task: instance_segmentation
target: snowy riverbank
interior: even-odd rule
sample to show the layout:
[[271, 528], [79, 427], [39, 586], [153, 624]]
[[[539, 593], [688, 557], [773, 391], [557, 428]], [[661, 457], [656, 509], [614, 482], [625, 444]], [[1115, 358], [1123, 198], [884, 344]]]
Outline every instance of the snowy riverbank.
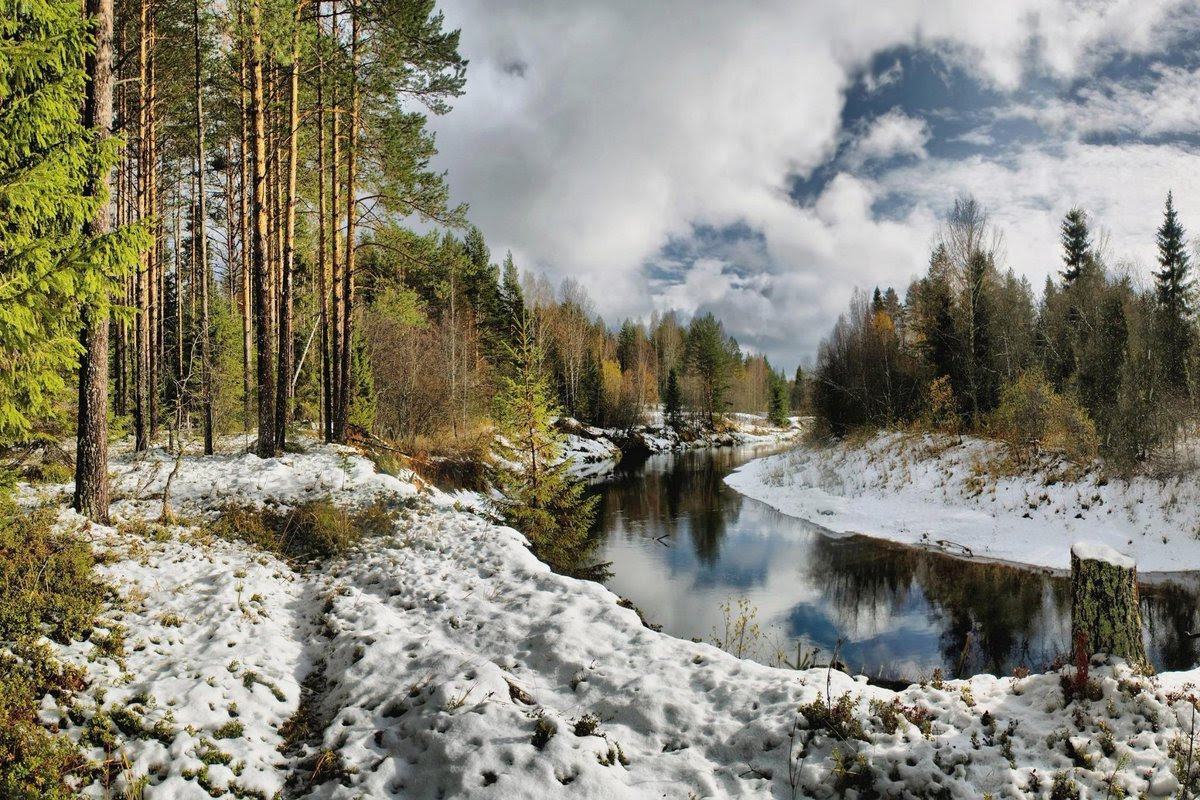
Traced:
[[[1193, 705], [1173, 692], [1199, 675], [1136, 676], [1123, 666], [1095, 668], [1089, 694], [1068, 706], [1057, 674], [931, 682], [893, 693], [834, 671], [771, 668], [649, 630], [604, 587], [553, 575], [529, 553], [518, 533], [461, 510], [443, 493], [418, 487], [411, 475], [379, 475], [368, 460], [347, 449], [312, 445], [307, 452], [263, 460], [247, 454], [186, 458], [171, 490], [185, 523], [162, 528], [130, 523], [155, 516], [172, 461], [160, 453], [115, 464], [119, 528], [89, 527], [88, 535], [107, 556], [103, 571], [120, 598], [105, 615], [127, 628], [123, 663], [99, 656], [90, 644], [75, 644], [68, 655], [87, 666], [91, 682], [67, 730], [75, 737], [100, 710], [116, 721], [111, 746], [91, 752], [98, 759], [112, 753], [127, 763], [112, 786], [90, 785], [87, 797], [118, 796], [131, 781], [146, 775], [145, 798], [272, 797], [278, 792], [322, 798], [676, 798], [889, 796], [1048, 796], [1054, 779], [1103, 797], [1109, 781], [1130, 793], [1164, 798], [1179, 790], [1176, 761], [1167, 755], [1187, 738]], [[400, 512], [391, 531], [367, 537], [346, 556], [306, 570], [210, 533], [212, 515], [227, 502], [286, 505], [320, 497], [355, 506], [378, 500]], [[303, 698], [310, 734], [296, 750], [279, 752]], [[28, 489], [24, 496], [63, 501], [63, 488]], [[42, 716], [58, 722], [59, 711], [47, 700]]]
[[650, 454], [714, 447], [728, 447], [741, 445], [783, 443], [795, 440], [803, 433], [807, 420], [800, 417], [791, 417], [786, 426], [780, 427], [757, 415], [740, 413], [725, 415], [720, 430], [687, 431], [683, 434], [666, 425], [661, 410], [647, 413], [645, 423], [627, 431], [586, 426], [572, 419], [561, 420], [560, 425], [566, 432], [565, 457], [572, 461], [572, 472], [581, 476], [595, 476], [611, 470], [625, 452], [635, 451]]
[[948, 553], [1067, 570], [1071, 543], [1080, 540], [1103, 543], [1135, 558], [1141, 572], [1171, 572], [1200, 569], [1200, 483], [1194, 473], [1160, 481], [1143, 475], [1129, 480], [1109, 479], [1100, 471], [1049, 465], [1018, 475], [995, 475], [987, 466], [1003, 456], [1001, 444], [978, 439], [882, 432], [864, 443], [842, 443], [818, 447], [805, 446], [747, 464], [725, 479], [731, 487], [786, 514], [805, 519], [837, 533], [855, 533], [941, 549]]

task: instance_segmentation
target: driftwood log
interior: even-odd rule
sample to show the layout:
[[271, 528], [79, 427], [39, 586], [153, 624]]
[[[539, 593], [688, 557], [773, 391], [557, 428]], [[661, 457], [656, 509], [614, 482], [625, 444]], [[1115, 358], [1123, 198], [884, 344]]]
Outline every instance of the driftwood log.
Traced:
[[1131, 664], [1146, 665], [1147, 659], [1143, 639], [1135, 560], [1105, 545], [1076, 542], [1071, 551], [1072, 595], [1072, 641], [1085, 642], [1088, 654], [1104, 653], [1123, 658]]

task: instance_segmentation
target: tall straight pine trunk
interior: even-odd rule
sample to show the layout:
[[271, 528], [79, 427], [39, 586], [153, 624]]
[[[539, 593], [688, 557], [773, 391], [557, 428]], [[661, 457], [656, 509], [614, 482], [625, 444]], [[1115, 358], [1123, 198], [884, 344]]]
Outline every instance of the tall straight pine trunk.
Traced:
[[[135, 351], [134, 411], [135, 451], [140, 452], [149, 449], [148, 401], [150, 348], [149, 343], [149, 283], [151, 252], [151, 247], [140, 255], [135, 287], [136, 315], [134, 325]], [[151, 170], [147, 131], [149, 98], [149, 0], [141, 0], [139, 12], [139, 63], [138, 68], [139, 90], [138, 105], [137, 214], [139, 221], [149, 217], [148, 194]]]
[[278, 446], [284, 446], [292, 398], [294, 360], [293, 355], [293, 307], [292, 286], [295, 258], [295, 232], [297, 192], [299, 117], [300, 6], [297, 2], [291, 44], [291, 64], [289, 70], [288, 152], [285, 197], [284, 239], [280, 296], [279, 352], [277, 384], [276, 437]]
[[354, 292], [355, 246], [355, 232], [357, 208], [356, 185], [356, 163], [359, 128], [360, 102], [358, 80], [358, 11], [352, 4], [351, 19], [350, 50], [351, 54], [350, 73], [349, 121], [347, 135], [346, 218], [346, 246], [341, 290], [340, 339], [341, 376], [335, 421], [334, 438], [338, 441], [345, 441], [352, 396], [352, 382], [351, 359], [353, 328], [352, 315]]
[[162, 210], [160, 206], [159, 177], [159, 159], [157, 133], [157, 89], [156, 85], [157, 63], [156, 6], [153, 0], [146, 0], [150, 5], [148, 37], [149, 45], [147, 64], [147, 176], [146, 183], [147, 207], [153, 230], [153, 244], [149, 251], [147, 275], [147, 397], [146, 409], [148, 442], [153, 442], [157, 437], [159, 418], [158, 408], [160, 387], [159, 369], [164, 357], [163, 316], [161, 310], [163, 295], [163, 264], [165, 260], [165, 242]]
[[[330, 418], [326, 434], [327, 441], [335, 441], [337, 437], [337, 422], [343, 377], [340, 338], [341, 295], [340, 214], [341, 183], [340, 178], [341, 146], [341, 116], [337, 94], [331, 96], [332, 116], [331, 155], [330, 176], [331, 218], [330, 344], [330, 355], [331, 373]], [[331, 5], [331, 28], [333, 40], [337, 41], [340, 35], [338, 6], [336, 0]]]
[[[324, 89], [324, 59], [320, 58], [317, 64], [317, 121], [318, 137], [317, 141], [318, 239], [318, 261], [317, 292], [319, 296], [319, 321], [321, 357], [320, 363], [321, 375], [321, 422], [326, 441], [331, 439], [330, 411], [331, 407], [331, 376], [329, 358], [329, 285], [327, 255], [327, 210], [324, 176], [326, 167]], [[315, 11], [319, 17], [321, 0], [314, 0]]]
[[267, 197], [267, 155], [264, 107], [265, 99], [262, 29], [260, 0], [251, 0], [249, 9], [251, 90], [250, 95], [250, 113], [252, 125], [253, 167], [254, 176], [252, 217], [252, 264], [255, 293], [257, 376], [258, 390], [258, 439], [256, 451], [261, 458], [273, 457], [276, 451], [275, 428], [275, 331], [271, 271], [267, 256], [269, 242]]
[[[243, 355], [243, 430], [248, 431], [251, 424], [251, 407], [254, 394], [254, 380], [252, 376], [252, 357], [254, 349], [253, 275], [251, 263], [252, 249], [250, 227], [251, 190], [250, 185], [250, 152], [248, 144], [250, 138], [248, 76], [248, 62], [244, 45], [240, 54], [240, 75], [239, 110], [241, 134], [239, 141], [239, 223], [241, 282], [241, 312]], [[244, 24], [243, 2], [238, 2], [238, 16], [239, 28]]]
[[[108, 359], [109, 327], [107, 308], [102, 305], [84, 308], [82, 339], [83, 353], [80, 363], [74, 508], [99, 523], [107, 523], [109, 499], [107, 472]], [[95, 49], [89, 58], [89, 79], [84, 107], [83, 124], [100, 140], [110, 138], [113, 106], [113, 0], [87, 0], [87, 12], [95, 23]], [[111, 170], [105, 170], [102, 174], [94, 176], [90, 194], [105, 197], [84, 233], [90, 236], [103, 236], [111, 230], [109, 193], [111, 182]]]
[[204, 449], [206, 455], [213, 454], [212, 378], [209, 307], [209, 273], [207, 253], [207, 195], [205, 183], [206, 165], [204, 138], [204, 117], [202, 83], [202, 60], [200, 18], [200, 0], [195, 0], [193, 8], [195, 71], [194, 89], [195, 94], [197, 178], [196, 217], [193, 227], [197, 258], [195, 263], [200, 289], [201, 382]]

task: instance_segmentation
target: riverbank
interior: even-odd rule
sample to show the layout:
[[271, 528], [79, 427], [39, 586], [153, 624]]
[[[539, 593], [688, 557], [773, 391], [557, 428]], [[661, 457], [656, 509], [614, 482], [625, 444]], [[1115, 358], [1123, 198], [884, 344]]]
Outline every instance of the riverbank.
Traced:
[[[61, 653], [87, 670], [88, 681], [70, 714], [47, 697], [41, 717], [89, 744], [91, 758], [121, 764], [109, 783], [85, 786], [84, 797], [113, 797], [140, 783], [145, 798], [269, 797], [305, 794], [312, 797], [673, 798], [895, 796], [1000, 797], [1077, 786], [1098, 797], [1115, 785], [1132, 794], [1166, 798], [1179, 789], [1177, 751], [1188, 735], [1192, 703], [1177, 692], [1195, 673], [1140, 677], [1122, 665], [1094, 667], [1081, 695], [1068, 704], [1059, 674], [943, 681], [937, 676], [895, 693], [836, 671], [777, 669], [738, 659], [709, 645], [650, 631], [603, 586], [554, 575], [530, 554], [520, 534], [467, 511], [407, 473], [384, 475], [366, 458], [346, 448], [307, 444], [304, 452], [265, 460], [239, 453], [183, 459], [170, 491], [179, 523], [155, 525], [174, 459], [161, 452], [115, 459], [116, 528], [87, 525], [84, 533], [104, 555], [102, 571], [116, 590], [104, 616], [125, 628], [125, 649], [118, 661], [81, 642]], [[387, 508], [396, 517], [341, 557], [301, 566], [217, 534], [216, 517], [230, 503], [278, 509], [324, 498], [342, 506]], [[66, 486], [24, 488], [24, 502], [66, 502]], [[64, 507], [62, 525], [80, 523]]]
[[952, 555], [1064, 570], [1068, 568], [1071, 543], [1082, 540], [1106, 544], [1135, 559], [1140, 572], [1176, 572], [1200, 568], [1200, 483], [1192, 473], [1161, 480], [1145, 476], [1122, 479], [1108, 477], [1095, 465], [1083, 468], [1055, 460], [1012, 474], [994, 468], [1007, 459], [1003, 444], [975, 438], [887, 432], [864, 441], [802, 447], [749, 463], [726, 478], [728, 485], [747, 496], [836, 533], [854, 533], [941, 550]]
[[659, 410], [646, 414], [646, 422], [628, 430], [608, 429], [585, 425], [567, 417], [558, 422], [566, 437], [565, 458], [572, 462], [572, 473], [582, 477], [592, 477], [609, 472], [624, 455], [647, 455], [696, 449], [757, 444], [779, 444], [797, 440], [806, 428], [808, 418], [790, 417], [786, 426], [775, 425], [762, 416], [742, 413], [724, 415], [717, 429], [689, 428], [677, 430], [666, 424]]

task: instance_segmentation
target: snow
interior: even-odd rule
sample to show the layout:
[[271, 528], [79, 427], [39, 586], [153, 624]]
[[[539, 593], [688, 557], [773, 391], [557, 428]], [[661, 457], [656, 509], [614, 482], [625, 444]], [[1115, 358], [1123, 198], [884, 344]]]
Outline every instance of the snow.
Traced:
[[651, 454], [700, 448], [784, 442], [796, 439], [803, 431], [810, 420], [802, 417], [790, 417], [786, 426], [778, 427], [759, 415], [740, 413], [728, 414], [724, 416], [725, 429], [720, 431], [706, 431], [685, 437], [665, 423], [661, 409], [653, 409], [645, 414], [645, 423], [629, 431], [586, 426], [570, 418], [561, 419], [561, 425], [567, 430], [564, 457], [572, 462], [571, 472], [579, 477], [593, 477], [610, 471], [622, 455], [622, 443]]
[[1102, 562], [1125, 569], [1135, 569], [1136, 561], [1131, 557], [1121, 553], [1115, 549], [1106, 545], [1087, 542], [1077, 542], [1071, 546], [1072, 555], [1081, 560]]
[[835, 533], [857, 533], [898, 542], [939, 549], [955, 555], [1067, 570], [1072, 543], [1082, 540], [1109, 547], [1134, 559], [1140, 573], [1200, 570], [1200, 483], [1192, 473], [1161, 479], [1141, 475], [1125, 480], [1107, 476], [1093, 464], [1084, 469], [1060, 462], [1012, 475], [992, 468], [1007, 456], [1002, 444], [980, 439], [891, 432], [879, 434], [865, 442], [798, 447], [791, 451], [751, 462], [725, 478], [729, 486], [786, 514], [804, 519]]
[[[1091, 796], [1107, 796], [1109, 778], [1131, 794], [1166, 798], [1180, 788], [1169, 752], [1187, 737], [1194, 707], [1186, 694], [1197, 673], [1142, 677], [1120, 662], [1092, 667], [1090, 696], [1066, 704], [1060, 674], [942, 680], [938, 677], [895, 693], [835, 670], [790, 671], [738, 659], [707, 644], [684, 641], [647, 629], [602, 586], [554, 575], [531, 555], [519, 533], [466, 510], [436, 489], [418, 490], [414, 477], [378, 475], [369, 460], [343, 448], [310, 445], [305, 453], [264, 460], [246, 454], [185, 458], [173, 487], [176, 508], [188, 522], [165, 529], [132, 524], [89, 530], [121, 599], [105, 615], [128, 626], [128, 648], [120, 665], [81, 643], [63, 651], [90, 671], [84, 714], [127, 706], [142, 714], [156, 736], [122, 736], [117, 751], [129, 764], [112, 787], [87, 786], [86, 797], [119, 796], [134, 776], [149, 775], [145, 798], [273, 797], [290, 779], [309, 789], [305, 765], [326, 764], [310, 795], [316, 798], [688, 798], [855, 797], [854, 781], [870, 781], [882, 796], [1045, 796], [1055, 773], [1064, 772]], [[302, 571], [243, 544], [207, 535], [205, 521], [225, 503], [292, 503], [324, 494], [348, 504], [395, 500], [403, 508], [392, 532], [366, 538], [348, 556]], [[156, 516], [167, 457], [156, 454], [116, 464], [124, 520]], [[310, 688], [317, 738], [284, 754], [280, 729], [299, 707], [303, 684]], [[846, 708], [846, 729], [827, 730], [816, 701]], [[238, 735], [216, 738], [232, 719], [244, 726]], [[535, 745], [538, 728], [554, 735]]]

